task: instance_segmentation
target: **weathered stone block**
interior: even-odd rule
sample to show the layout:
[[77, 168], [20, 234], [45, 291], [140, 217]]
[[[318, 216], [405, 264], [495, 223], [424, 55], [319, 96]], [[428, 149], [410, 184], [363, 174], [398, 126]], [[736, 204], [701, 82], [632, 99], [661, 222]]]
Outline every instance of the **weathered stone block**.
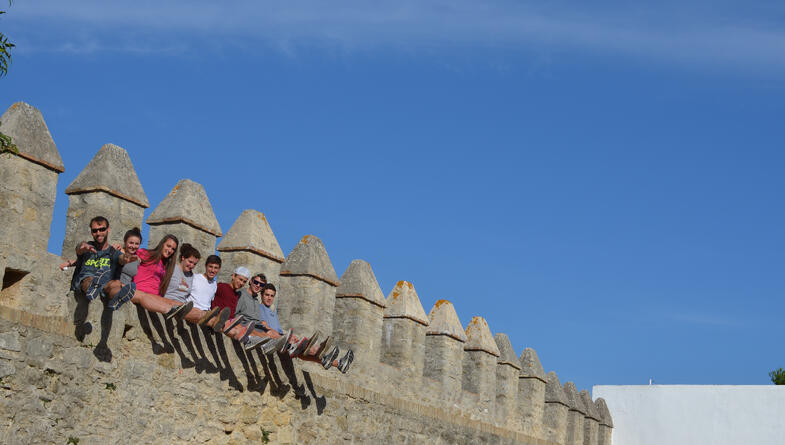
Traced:
[[535, 351], [530, 348], [526, 348], [520, 358], [520, 365], [521, 369], [518, 387], [519, 391], [518, 402], [518, 407], [521, 418], [521, 425], [522, 431], [526, 434], [538, 437], [543, 437], [542, 425], [543, 420], [545, 392], [547, 381], [544, 371]]
[[[0, 156], [0, 208], [4, 210], [0, 214], [0, 246], [14, 245], [18, 249], [33, 255], [39, 255], [47, 250], [56, 192], [58, 173], [52, 170], [16, 155], [3, 152]], [[10, 266], [14, 267], [13, 258], [9, 258]]]
[[467, 341], [464, 345], [462, 389], [478, 395], [477, 408], [484, 415], [493, 416], [493, 411], [496, 395], [496, 363], [500, 354], [486, 321], [481, 317], [473, 317], [465, 330]]
[[223, 235], [204, 188], [199, 184], [187, 179], [182, 179], [177, 184], [149, 216], [147, 222], [151, 227], [148, 246], [154, 247], [166, 234], [173, 234], [179, 239], [180, 244], [188, 243], [194, 246], [201, 253], [202, 259], [214, 253], [217, 238]]
[[353, 260], [341, 278], [340, 285], [336, 290], [335, 309], [333, 319], [333, 334], [340, 343], [354, 350], [357, 372], [369, 371], [377, 366], [380, 360], [381, 348], [380, 344], [384, 310], [386, 306], [385, 299], [370, 265], [366, 262], [361, 260]]
[[14, 331], [0, 333], [0, 349], [3, 349], [16, 352], [21, 351], [21, 347], [20, 338], [18, 332]]
[[244, 210], [218, 245], [218, 250], [221, 255], [223, 266], [218, 280], [228, 282], [234, 269], [241, 266], [248, 268], [252, 274], [264, 273], [268, 281], [278, 285], [281, 265], [285, 260], [283, 253], [264, 214], [255, 210]]
[[127, 152], [122, 148], [112, 144], [105, 144], [68, 187], [65, 193], [69, 195], [69, 207], [66, 220], [66, 232], [63, 244], [63, 256], [73, 257], [74, 247], [81, 241], [90, 240], [89, 221], [96, 216], [105, 216], [110, 222], [111, 229], [109, 236], [109, 243], [121, 243], [124, 233], [133, 227], [141, 227], [144, 209], [149, 207], [149, 202], [137, 176]]
[[506, 334], [500, 333], [494, 334], [494, 339], [501, 355], [497, 358], [496, 375], [496, 391], [495, 414], [496, 418], [499, 423], [515, 429], [519, 427], [520, 424], [518, 412], [518, 383], [520, 372], [520, 365], [510, 341]]
[[569, 408], [567, 398], [555, 372], [549, 372], [547, 375], [547, 381], [545, 399], [544, 415], [545, 438], [553, 442], [561, 444], [565, 443], [567, 434], [568, 412]]
[[276, 301], [278, 312], [282, 325], [308, 336], [314, 329], [319, 329], [324, 335], [332, 334], [336, 287], [339, 285], [334, 269], [321, 240], [311, 235], [305, 235], [291, 252], [282, 266], [280, 274], [280, 287]]
[[569, 411], [568, 409], [567, 430], [565, 441], [566, 445], [583, 445], [584, 420], [586, 409], [580, 396], [573, 382], [565, 382], [563, 390], [568, 401]]
[[[39, 110], [23, 102], [16, 102], [0, 118], [0, 131], [11, 137], [18, 150], [19, 154], [5, 153], [0, 154], [0, 210], [0, 246], [16, 245], [17, 249], [37, 255], [46, 251], [54, 206], [58, 176], [64, 169], [61, 158], [42, 116]], [[10, 268], [14, 266], [11, 260]]]

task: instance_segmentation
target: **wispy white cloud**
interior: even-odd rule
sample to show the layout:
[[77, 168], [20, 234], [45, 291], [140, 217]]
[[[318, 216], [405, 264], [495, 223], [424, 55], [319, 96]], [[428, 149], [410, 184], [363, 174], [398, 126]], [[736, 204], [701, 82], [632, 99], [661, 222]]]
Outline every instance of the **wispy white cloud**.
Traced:
[[[138, 36], [145, 36], [169, 49], [195, 48], [206, 42], [223, 45], [253, 42], [292, 51], [305, 46], [335, 46], [348, 51], [388, 48], [427, 52], [447, 47], [472, 50], [490, 47], [512, 49], [563, 49], [696, 65], [785, 69], [785, 30], [771, 18], [783, 16], [783, 8], [774, 3], [762, 3], [754, 9], [732, 1], [692, 3], [688, 10], [682, 3], [658, 2], [656, 8], [628, 3], [553, 1], [547, 2], [496, 0], [481, 2], [462, 0], [419, 0], [377, 1], [339, 0], [327, 2], [313, 0], [216, 2], [203, 0], [162, 2], [143, 0], [132, 2], [33, 0], [14, 3], [11, 18], [27, 31], [22, 37], [35, 43], [34, 48], [48, 47], [62, 51], [134, 50]], [[46, 35], [58, 32], [61, 45], [49, 45]], [[156, 44], [141, 47], [153, 50]]]

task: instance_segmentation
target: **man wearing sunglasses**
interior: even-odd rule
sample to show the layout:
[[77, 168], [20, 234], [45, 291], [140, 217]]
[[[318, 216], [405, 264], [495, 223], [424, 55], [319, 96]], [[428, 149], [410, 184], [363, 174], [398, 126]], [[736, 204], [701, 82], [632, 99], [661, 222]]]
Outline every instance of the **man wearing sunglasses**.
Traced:
[[71, 285], [72, 290], [80, 289], [90, 301], [101, 295], [103, 286], [110, 281], [118, 277], [121, 266], [139, 259], [134, 254], [126, 254], [109, 245], [108, 241], [110, 230], [108, 219], [101, 216], [96, 216], [90, 222], [90, 229], [93, 241], [80, 243], [76, 248], [77, 261]]

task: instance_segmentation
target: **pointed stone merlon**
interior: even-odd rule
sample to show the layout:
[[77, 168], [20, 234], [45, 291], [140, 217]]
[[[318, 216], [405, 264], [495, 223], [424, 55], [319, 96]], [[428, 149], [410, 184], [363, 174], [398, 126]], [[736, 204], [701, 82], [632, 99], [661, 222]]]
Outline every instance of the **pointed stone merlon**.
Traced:
[[186, 242], [198, 249], [203, 259], [214, 253], [217, 238], [222, 236], [221, 230], [203, 186], [189, 179], [182, 179], [176, 185], [148, 217], [147, 224], [151, 226], [148, 245], [153, 249], [166, 234], [174, 234], [178, 239], [181, 245]]
[[448, 301], [443, 299], [437, 301], [427, 316], [430, 322], [426, 331], [425, 344], [425, 354], [423, 375], [436, 381], [441, 390], [443, 400], [454, 402], [460, 398], [462, 383], [463, 348], [467, 339], [462, 325], [452, 304]]
[[479, 396], [477, 407], [481, 413], [486, 413], [493, 416], [496, 394], [496, 365], [500, 352], [494, 340], [487, 322], [483, 317], [475, 316], [470, 321], [465, 331], [467, 339], [464, 348], [462, 389]]
[[530, 348], [526, 348], [520, 356], [520, 365], [521, 369], [519, 377], [518, 396], [518, 408], [521, 419], [521, 429], [525, 434], [537, 437], [542, 437], [542, 429], [544, 409], [545, 392], [547, 382], [545, 373], [537, 355], [534, 349]]
[[335, 309], [333, 320], [333, 334], [338, 342], [352, 349], [355, 354], [355, 360], [353, 366], [366, 371], [379, 364], [381, 353], [381, 338], [384, 310], [386, 306], [386, 302], [370, 264], [362, 260], [357, 259], [352, 261], [340, 279], [340, 284], [336, 291]]
[[567, 398], [556, 373], [552, 371], [547, 374], [547, 380], [545, 396], [544, 420], [545, 438], [553, 442], [561, 444], [565, 443], [567, 434], [568, 416], [569, 407]]
[[394, 373], [392, 381], [401, 392], [412, 391], [423, 375], [425, 342], [425, 334], [430, 322], [423, 309], [419, 298], [413, 285], [406, 281], [399, 281], [387, 297], [384, 315], [381, 343], [382, 347], [381, 362], [396, 367], [398, 372]]
[[598, 445], [612, 445], [612, 435], [613, 423], [611, 414], [605, 401], [602, 397], [595, 400], [595, 408], [601, 418], [598, 429]]
[[510, 341], [507, 335], [502, 333], [498, 333], [494, 335], [494, 340], [498, 348], [500, 355], [497, 360], [496, 369], [496, 392], [495, 415], [498, 422], [517, 430], [520, 424], [517, 408], [518, 400], [518, 383], [520, 371], [520, 365]]
[[248, 268], [252, 274], [263, 273], [269, 282], [278, 285], [281, 265], [285, 260], [284, 255], [265, 215], [258, 211], [249, 209], [243, 211], [219, 243], [217, 249], [220, 253], [222, 261], [222, 267], [219, 276], [219, 281], [228, 282], [234, 270], [241, 266]]
[[[39, 255], [47, 251], [48, 241], [53, 213], [58, 177], [64, 170], [61, 158], [40, 111], [24, 102], [16, 102], [0, 118], [0, 132], [10, 137], [18, 150], [18, 154], [8, 152], [0, 154], [0, 217], [0, 251], [8, 252], [7, 246], [23, 254]], [[13, 255], [9, 255], [7, 267], [15, 268]]]
[[323, 335], [331, 335], [333, 327], [333, 316], [335, 305], [335, 292], [339, 284], [335, 271], [322, 241], [313, 235], [306, 235], [298, 243], [282, 265], [279, 279], [280, 283], [277, 300], [278, 312], [282, 325], [287, 328], [291, 327], [299, 335], [308, 335], [315, 329], [319, 329]]
[[565, 445], [583, 445], [584, 419], [586, 413], [586, 409], [576, 387], [573, 382], [565, 382], [563, 389], [569, 408], [568, 412], [567, 431], [565, 441]]
[[581, 390], [579, 394], [586, 409], [586, 413], [584, 419], [584, 445], [598, 445], [598, 437], [600, 420], [600, 416], [591, 397], [591, 396], [587, 390]]
[[138, 178], [130, 158], [126, 150], [113, 144], [105, 144], [68, 187], [64, 190], [69, 197], [69, 205], [66, 218], [66, 229], [61, 254], [66, 257], [73, 257], [75, 245], [83, 241], [89, 241], [91, 237], [89, 222], [94, 216], [102, 216], [108, 219], [110, 224], [109, 243], [122, 243], [125, 232], [134, 227], [141, 227], [145, 209], [149, 207], [149, 201]]

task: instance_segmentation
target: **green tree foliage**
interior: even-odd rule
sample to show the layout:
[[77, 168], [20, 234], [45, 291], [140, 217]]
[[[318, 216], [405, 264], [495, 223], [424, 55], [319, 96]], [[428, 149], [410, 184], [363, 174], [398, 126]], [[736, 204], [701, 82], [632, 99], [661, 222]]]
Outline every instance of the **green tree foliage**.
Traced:
[[[5, 76], [7, 73], [8, 65], [11, 60], [11, 50], [15, 45], [8, 41], [7, 37], [0, 31], [0, 78]], [[18, 153], [18, 150], [16, 146], [12, 141], [10, 137], [0, 132], [0, 153], [10, 152], [14, 153]], [[0, 11], [0, 15], [5, 13], [7, 11]], [[9, 0], [9, 7], [11, 4], [11, 0]]]
[[[0, 77], [3, 77], [7, 74], [8, 66], [11, 61], [11, 49], [15, 47], [14, 43], [9, 42], [6, 36], [0, 31]], [[4, 14], [7, 12], [0, 10], [0, 15]], [[9, 0], [9, 7], [11, 4], [11, 0]]]
[[772, 382], [776, 385], [785, 385], [785, 371], [783, 368], [779, 368], [779, 369], [769, 372], [769, 376]]

